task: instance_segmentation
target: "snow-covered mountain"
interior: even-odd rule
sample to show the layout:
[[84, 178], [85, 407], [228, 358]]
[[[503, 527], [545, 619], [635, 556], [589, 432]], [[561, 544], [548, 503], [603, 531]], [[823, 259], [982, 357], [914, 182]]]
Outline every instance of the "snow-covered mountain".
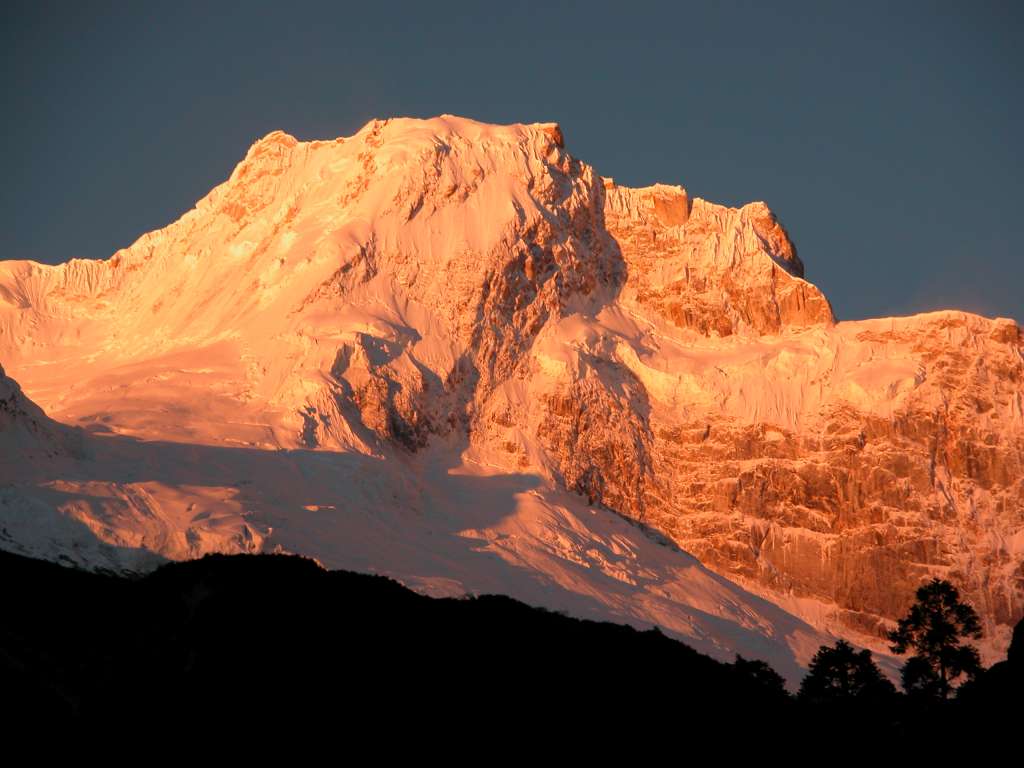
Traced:
[[495, 591], [576, 613], [660, 625], [706, 652], [764, 657], [792, 679], [828, 629], [867, 639], [908, 604], [922, 575], [944, 575], [959, 583], [986, 619], [991, 648], [1004, 648], [1009, 625], [1024, 613], [1024, 357], [1017, 324], [956, 312], [836, 324], [825, 296], [809, 282], [786, 231], [762, 202], [734, 209], [692, 198], [680, 187], [622, 188], [568, 153], [556, 124], [497, 126], [448, 117], [373, 121], [351, 138], [304, 143], [277, 131], [256, 142], [232, 175], [179, 220], [101, 262], [75, 260], [56, 266], [0, 261], [0, 361], [50, 417], [30, 417], [75, 448], [37, 460], [21, 461], [25, 416], [3, 422], [0, 522], [4, 547], [110, 567], [143, 567], [154, 558], [280, 548], [317, 557], [328, 566], [382, 572], [434, 593]]
[[578, 617], [621, 622], [640, 627], [656, 626], [718, 659], [731, 661], [735, 653], [766, 660], [795, 685], [810, 655], [829, 637], [795, 616], [714, 573], [662, 537], [556, 486], [537, 474], [499, 472], [465, 456], [465, 438], [439, 436], [416, 454], [384, 444], [378, 456], [352, 451], [277, 450], [129, 438], [100, 426], [86, 430], [53, 422], [21, 392], [17, 384], [0, 371], [0, 549], [86, 567], [125, 572], [144, 572], [169, 559], [186, 559], [213, 552], [293, 551], [316, 557], [327, 566], [389, 575], [430, 596], [500, 593]]

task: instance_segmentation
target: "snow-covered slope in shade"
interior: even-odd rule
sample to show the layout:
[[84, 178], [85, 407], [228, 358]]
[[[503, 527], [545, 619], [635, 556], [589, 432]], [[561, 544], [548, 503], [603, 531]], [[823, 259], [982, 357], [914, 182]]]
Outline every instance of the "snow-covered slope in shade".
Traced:
[[[326, 566], [389, 575], [422, 592], [438, 596], [497, 593], [579, 617], [622, 622], [643, 628], [655, 625], [718, 659], [731, 660], [736, 653], [767, 660], [795, 684], [810, 654], [828, 638], [791, 614], [719, 577], [665, 539], [605, 509], [588, 506], [580, 497], [555, 489], [537, 474], [497, 472], [462, 460], [463, 445], [441, 438], [415, 458], [398, 451], [385, 459], [354, 452], [278, 451], [139, 440], [105, 433], [89, 434], [52, 423], [20, 395], [22, 411], [0, 425], [0, 456], [3, 475], [0, 490], [0, 546], [27, 555], [119, 571], [146, 571], [168, 558], [187, 558], [209, 553], [281, 549], [313, 556]], [[25, 449], [24, 435], [38, 430], [45, 445], [58, 436], [74, 436], [78, 450], [73, 456], [57, 451], [37, 455], [29, 468], [16, 466]], [[0, 386], [16, 392], [16, 384], [4, 376]]]
[[[446, 116], [429, 120], [373, 121], [351, 138], [304, 143], [278, 131], [255, 143], [230, 177], [176, 222], [101, 262], [76, 260], [56, 266], [0, 261], [0, 361], [50, 417], [86, 429], [89, 459], [56, 459], [45, 477], [4, 493], [71, 514], [103, 542], [176, 559], [212, 550], [285, 547], [339, 567], [377, 568], [425, 587], [506, 591], [537, 603], [524, 584], [558, 583], [556, 594], [587, 595], [612, 614], [652, 621], [658, 610], [636, 596], [669, 589], [667, 600], [718, 617], [698, 590], [688, 603], [664, 556], [721, 585], [682, 555], [634, 537], [635, 569], [618, 581], [610, 525], [637, 532], [602, 506], [661, 531], [715, 570], [824, 627], [871, 636], [904, 609], [921, 577], [942, 574], [962, 585], [983, 614], [994, 649], [1024, 609], [1024, 357], [1016, 324], [956, 312], [837, 324], [825, 296], [803, 277], [803, 264], [782, 225], [762, 202], [734, 209], [692, 198], [680, 187], [622, 188], [570, 155], [555, 124], [497, 126]], [[438, 525], [455, 549], [431, 543]], [[50, 557], [64, 546], [53, 536]]]
[[180, 480], [164, 482], [138, 479], [168, 472], [163, 462], [174, 458], [139, 452], [139, 441], [98, 438], [84, 429], [65, 426], [49, 419], [0, 368], [0, 548], [26, 555], [94, 568], [133, 572], [149, 569], [170, 558], [189, 558], [209, 552], [258, 551], [262, 538], [245, 523], [241, 508], [229, 501], [237, 492], [232, 488], [179, 486]]

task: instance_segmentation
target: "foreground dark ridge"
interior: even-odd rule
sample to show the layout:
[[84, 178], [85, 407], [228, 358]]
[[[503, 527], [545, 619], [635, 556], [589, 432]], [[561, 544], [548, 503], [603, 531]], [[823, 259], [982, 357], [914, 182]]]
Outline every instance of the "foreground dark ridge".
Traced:
[[285, 555], [208, 556], [200, 560], [169, 564], [139, 579], [86, 572], [0, 552], [3, 583], [23, 585], [8, 596], [0, 642], [0, 664], [23, 709], [78, 720], [136, 717], [141, 704], [147, 721], [164, 709], [231, 718], [300, 706], [320, 694], [358, 700], [368, 713], [380, 707], [399, 710], [398, 718], [468, 717], [482, 704], [491, 712], [513, 712], [524, 689], [531, 692], [532, 707], [551, 711], [605, 700], [622, 701], [649, 687], [677, 687], [724, 705], [730, 701], [746, 713], [786, 699], [778, 688], [765, 686], [731, 665], [721, 664], [654, 630], [640, 632], [622, 625], [574, 619], [499, 596], [452, 599], [426, 598], [385, 577], [324, 570], [312, 560]]
[[0, 661], [6, 713], [34, 723], [160, 727], [187, 714], [192, 721], [249, 724], [343, 716], [346, 729], [397, 727], [431, 730], [474, 725], [514, 731], [522, 719], [564, 727], [614, 717], [617, 727], [681, 726], [695, 731], [767, 734], [800, 722], [808, 740], [829, 740], [853, 723], [872, 728], [879, 739], [899, 740], [947, 721], [966, 725], [1013, 711], [1019, 677], [1006, 662], [979, 686], [971, 700], [928, 709], [900, 697], [884, 705], [809, 706], [787, 695], [770, 669], [759, 663], [721, 664], [654, 630], [642, 632], [625, 626], [575, 619], [498, 596], [452, 599], [427, 598], [383, 577], [324, 570], [311, 560], [284, 555], [220, 556], [170, 564], [138, 580], [92, 573], [0, 552], [0, 577], [7, 586], [0, 638]]

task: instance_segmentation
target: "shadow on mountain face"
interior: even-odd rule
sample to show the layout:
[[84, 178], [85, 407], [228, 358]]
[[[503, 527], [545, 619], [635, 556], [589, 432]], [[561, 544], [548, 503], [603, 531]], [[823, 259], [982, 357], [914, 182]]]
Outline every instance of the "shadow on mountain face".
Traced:
[[[501, 594], [582, 618], [619, 621], [641, 627], [658, 626], [702, 651], [728, 660], [735, 651], [766, 660], [794, 685], [804, 672], [787, 640], [797, 635], [816, 640], [815, 630], [792, 615], [711, 572], [667, 540], [604, 509], [594, 509], [573, 495], [559, 494], [552, 505], [543, 497], [542, 478], [531, 474], [466, 475], [460, 459], [465, 441], [412, 456], [400, 451], [385, 460], [358, 454], [303, 450], [277, 451], [138, 440], [122, 436], [86, 435], [87, 460], [39, 466], [32, 487], [8, 488], [49, 508], [44, 513], [74, 529], [61, 532], [83, 553], [114, 550], [105, 567], [116, 569], [117, 551], [94, 534], [126, 524], [117, 494], [133, 496], [143, 510], [128, 522], [146, 538], [121, 544], [127, 570], [143, 571], [131, 549], [179, 546], [163, 552], [174, 559], [200, 556], [204, 551], [187, 549], [193, 530], [211, 528], [231, 534], [220, 543], [245, 552], [251, 542], [239, 538], [239, 525], [264, 536], [263, 550], [281, 549], [315, 558], [328, 567], [388, 575], [421, 592], [434, 595]], [[89, 528], [55, 508], [73, 503], [87, 505], [92, 519]], [[33, 556], [47, 553], [13, 549]]]
[[127, 574], [147, 572], [167, 562], [167, 558], [159, 554], [144, 540], [137, 544], [114, 540], [98, 534], [95, 524], [88, 524], [68, 511], [69, 507], [80, 508], [84, 503], [101, 511], [110, 499], [81, 493], [69, 493], [43, 486], [30, 487], [5, 485], [0, 487], [0, 551], [46, 559], [69, 566], [85, 567], [100, 572]]

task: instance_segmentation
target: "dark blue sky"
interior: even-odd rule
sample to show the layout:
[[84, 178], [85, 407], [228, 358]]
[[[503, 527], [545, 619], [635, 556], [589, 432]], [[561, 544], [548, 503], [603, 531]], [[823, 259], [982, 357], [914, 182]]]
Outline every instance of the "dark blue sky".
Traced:
[[1021, 191], [1024, 96], [1023, 12], [1019, 3], [724, 2], [432, 3], [259, 2], [25, 3], [7, 1], [0, 30], [3, 57], [0, 258], [28, 258], [53, 263], [72, 257], [106, 258], [144, 232], [170, 223], [228, 175], [253, 140], [277, 127], [306, 140], [350, 134], [372, 117], [453, 113], [493, 122], [559, 121], [571, 152], [624, 184], [680, 183], [694, 195], [733, 205], [763, 198], [778, 214], [798, 245], [809, 278], [823, 288], [843, 319], [953, 306], [1024, 320], [1024, 211]]

